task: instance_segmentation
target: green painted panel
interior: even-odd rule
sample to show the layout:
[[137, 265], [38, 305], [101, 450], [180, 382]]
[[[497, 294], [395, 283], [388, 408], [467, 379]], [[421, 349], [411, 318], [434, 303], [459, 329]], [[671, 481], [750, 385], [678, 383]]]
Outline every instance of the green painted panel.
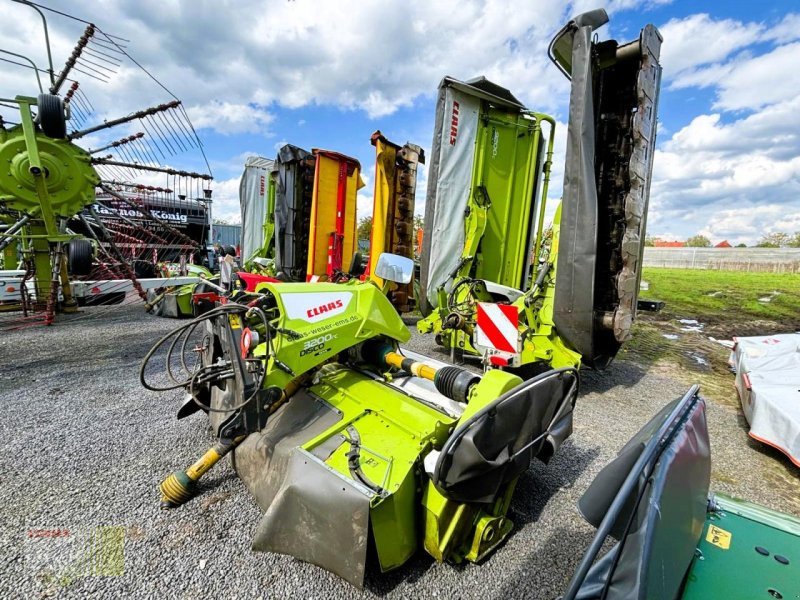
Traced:
[[348, 369], [331, 365], [322, 369], [319, 383], [309, 389], [341, 413], [341, 419], [333, 426], [304, 445], [304, 449], [312, 453], [328, 448], [323, 462], [347, 480], [352, 479], [347, 454], [351, 448], [349, 427], [355, 427], [360, 439], [360, 468], [369, 481], [385, 489], [388, 493], [385, 497], [373, 496], [371, 504], [370, 516], [377, 554], [383, 571], [403, 565], [419, 546], [418, 534], [420, 530], [418, 481], [421, 458], [433, 447], [441, 447], [454, 420], [446, 415], [385, 384]]
[[[800, 598], [800, 533], [796, 519], [731, 499], [719, 497], [719, 511], [708, 514], [698, 548], [699, 552], [691, 565], [683, 595], [683, 599], [767, 600]], [[788, 560], [788, 564], [783, 564], [782, 559]]]
[[541, 146], [541, 132], [534, 120], [518, 114], [509, 114], [490, 108], [482, 121], [477, 140], [475, 167], [473, 175], [473, 194], [478, 194], [480, 186], [486, 189], [491, 205], [487, 217], [487, 223], [480, 247], [476, 276], [519, 289], [523, 287], [525, 273], [528, 263], [527, 251], [531, 232], [535, 220], [534, 201], [538, 156]]

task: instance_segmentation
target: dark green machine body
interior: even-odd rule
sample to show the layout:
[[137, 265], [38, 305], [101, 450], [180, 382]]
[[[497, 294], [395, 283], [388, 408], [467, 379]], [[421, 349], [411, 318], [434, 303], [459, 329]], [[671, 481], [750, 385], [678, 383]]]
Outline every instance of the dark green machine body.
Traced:
[[[597, 532], [574, 576], [564, 598], [590, 600], [625, 598], [647, 600], [654, 598], [757, 600], [800, 598], [800, 519], [726, 496], [710, 494], [711, 452], [703, 398], [695, 385], [684, 397], [667, 405], [622, 448], [616, 458], [600, 472], [577, 504], [586, 521], [597, 527]], [[608, 545], [608, 537], [617, 543]]]
[[740, 500], [717, 494], [713, 501], [713, 510], [709, 511], [694, 559], [685, 580], [682, 598], [686, 600], [697, 600], [705, 598], [753, 599], [758, 598], [800, 598], [800, 519]]

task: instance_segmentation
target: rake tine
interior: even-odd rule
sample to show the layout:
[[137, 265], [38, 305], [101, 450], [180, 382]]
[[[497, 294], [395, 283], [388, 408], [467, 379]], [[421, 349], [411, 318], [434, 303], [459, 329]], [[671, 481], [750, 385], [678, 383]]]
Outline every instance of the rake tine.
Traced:
[[[152, 144], [156, 149], [161, 156], [163, 160], [166, 160], [166, 157], [162, 151], [159, 144], [156, 135], [155, 137], [146, 124], [145, 119], [141, 119], [142, 125], [148, 135], [150, 140], [152, 140]], [[160, 161], [156, 161], [157, 163]]]
[[108, 79], [104, 79], [82, 70], [77, 68], [78, 67], [73, 67], [73, 71], [74, 70], [87, 76], [104, 83], [108, 83]]
[[78, 64], [86, 63], [107, 71], [109, 71], [113, 74], [117, 74], [117, 70], [94, 62], [82, 56], [79, 60]]
[[182, 151], [186, 151], [186, 147], [178, 137], [174, 128], [166, 118], [164, 114], [160, 113], [158, 116], [164, 125], [165, 129], [169, 132], [170, 136], [177, 146], [181, 146], [180, 147]]
[[172, 146], [166, 138], [157, 121], [155, 118], [151, 118], [150, 122], [158, 133], [162, 141], [169, 150], [170, 156], [174, 156], [176, 153]]
[[92, 112], [94, 112], [94, 107], [88, 97], [79, 86], [77, 89], [77, 93], [81, 96], [82, 100], [85, 100]]
[[99, 59], [114, 65], [118, 67], [122, 65], [121, 59], [119, 59], [110, 55], [100, 51], [94, 48], [94, 46], [90, 43], [85, 49], [86, 53]]
[[195, 142], [192, 137], [188, 134], [186, 129], [178, 115], [170, 111], [166, 111], [169, 115], [169, 116], [176, 125], [178, 130], [182, 136], [187, 142], [190, 147], [196, 147]]
[[[93, 72], [97, 77], [102, 77], [107, 79], [105, 80], [110, 80], [110, 75], [103, 72], [98, 69], [93, 67], [86, 63], [86, 62], [82, 57], [77, 61], [76, 65], [80, 65], [83, 68]], [[112, 74], [116, 72], [114, 71]]]
[[159, 164], [159, 161], [153, 150], [152, 145], [149, 140], [145, 135], [142, 139], [143, 148], [147, 151], [146, 154], [150, 160], [154, 164]]

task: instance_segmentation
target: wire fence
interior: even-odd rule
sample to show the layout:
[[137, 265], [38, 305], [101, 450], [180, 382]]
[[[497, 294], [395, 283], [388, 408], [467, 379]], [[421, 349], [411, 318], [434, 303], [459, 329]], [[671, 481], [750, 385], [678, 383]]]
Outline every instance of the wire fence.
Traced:
[[783, 273], [800, 273], [800, 248], [682, 248], [664, 248], [646, 247], [644, 254], [644, 267], [662, 267], [686, 269], [699, 269]]

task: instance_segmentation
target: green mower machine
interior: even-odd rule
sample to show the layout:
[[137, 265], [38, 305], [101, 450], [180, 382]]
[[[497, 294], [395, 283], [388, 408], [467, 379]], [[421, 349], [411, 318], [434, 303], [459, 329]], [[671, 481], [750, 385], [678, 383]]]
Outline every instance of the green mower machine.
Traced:
[[544, 227], [554, 141], [554, 118], [527, 110], [509, 91], [482, 78], [466, 82], [445, 78], [440, 85], [430, 170], [421, 265], [421, 308], [426, 317], [416, 325], [421, 333], [433, 333], [455, 360], [463, 354], [481, 356], [487, 365], [516, 367], [537, 362], [551, 367], [606, 366], [628, 338], [636, 312], [655, 139], [657, 104], [661, 69], [658, 62], [661, 36], [652, 25], [645, 26], [638, 39], [626, 44], [593, 39], [594, 31], [609, 20], [604, 10], [600, 9], [577, 16], [556, 35], [550, 46], [551, 59], [571, 81], [571, 90], [563, 196], [550, 229]]
[[[140, 372], [143, 386], [156, 390], [185, 388], [189, 395], [178, 417], [205, 410], [219, 442], [194, 465], [172, 474], [160, 485], [164, 507], [180, 505], [192, 496], [199, 478], [225, 454], [232, 453], [234, 467], [264, 512], [252, 543], [253, 550], [285, 553], [321, 566], [361, 587], [368, 553], [373, 551], [382, 571], [402, 566], [421, 546], [439, 561], [480, 561], [512, 531], [507, 512], [517, 479], [535, 457], [547, 462], [572, 430], [573, 407], [578, 389], [577, 372], [571, 368], [554, 370], [526, 382], [513, 374], [494, 369], [482, 376], [399, 348], [411, 335], [380, 287], [353, 279], [346, 283], [266, 283], [213, 309], [162, 338], [147, 356]], [[375, 271], [387, 283], [409, 284], [413, 273], [413, 260], [383, 253]], [[194, 346], [185, 342], [202, 331], [198, 365], [178, 375], [173, 351]], [[151, 360], [164, 347], [171, 385], [155, 385]], [[184, 368], [192, 362], [181, 354]]]

